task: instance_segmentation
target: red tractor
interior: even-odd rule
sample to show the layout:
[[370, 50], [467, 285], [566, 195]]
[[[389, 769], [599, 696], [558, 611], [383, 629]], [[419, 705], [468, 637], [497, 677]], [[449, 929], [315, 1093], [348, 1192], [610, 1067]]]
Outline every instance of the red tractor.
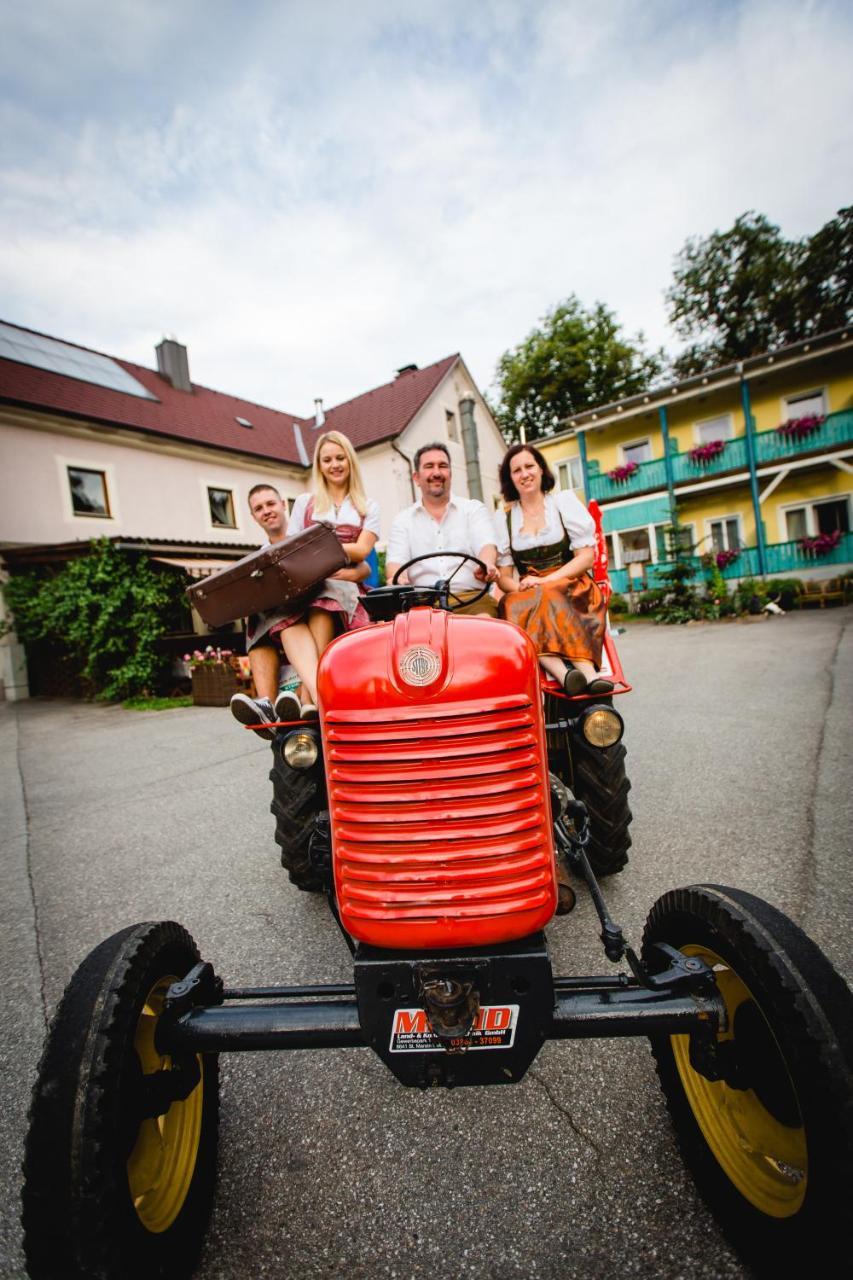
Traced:
[[[796, 1258], [845, 1247], [853, 1130], [853, 1001], [846, 985], [807, 935], [765, 901], [734, 889], [700, 884], [667, 893], [653, 906], [637, 951], [609, 915], [596, 877], [623, 869], [630, 841], [622, 721], [611, 698], [567, 697], [543, 680], [532, 644], [512, 623], [456, 613], [452, 577], [429, 590], [393, 585], [367, 597], [375, 625], [342, 636], [324, 653], [319, 674], [320, 721], [280, 725], [272, 749], [276, 837], [292, 880], [301, 888], [325, 892], [352, 954], [353, 982], [334, 986], [226, 988], [180, 925], [140, 924], [111, 937], [92, 952], [71, 980], [51, 1026], [35, 1086], [26, 1151], [23, 1219], [29, 1276], [113, 1280], [190, 1275], [213, 1201], [219, 1052], [245, 1050], [371, 1048], [404, 1086], [504, 1085], [520, 1081], [547, 1039], [648, 1036], [686, 1163], [731, 1241], [754, 1266], [787, 1274]], [[560, 863], [589, 888], [599, 918], [604, 952], [620, 970], [592, 976], [554, 976], [544, 932], [557, 910]], [[617, 694], [628, 690], [610, 638], [605, 652]]]

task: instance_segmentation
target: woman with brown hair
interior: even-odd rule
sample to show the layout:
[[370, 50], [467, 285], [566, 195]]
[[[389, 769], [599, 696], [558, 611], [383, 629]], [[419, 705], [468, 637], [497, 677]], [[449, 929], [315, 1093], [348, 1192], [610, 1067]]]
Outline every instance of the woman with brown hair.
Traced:
[[506, 509], [495, 516], [499, 588], [506, 593], [499, 603], [500, 615], [522, 627], [535, 643], [541, 666], [570, 694], [584, 693], [603, 694], [613, 690], [613, 682], [598, 675], [606, 623], [605, 599], [590, 574], [594, 559], [595, 525], [587, 510], [571, 490], [554, 493], [555, 479], [542, 453], [530, 444], [518, 444], [509, 449], [500, 466], [500, 481]]

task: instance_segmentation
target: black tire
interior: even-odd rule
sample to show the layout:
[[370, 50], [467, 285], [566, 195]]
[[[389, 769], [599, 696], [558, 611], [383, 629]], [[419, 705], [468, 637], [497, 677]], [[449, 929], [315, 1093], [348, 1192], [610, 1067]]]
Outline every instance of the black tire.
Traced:
[[321, 874], [312, 866], [309, 856], [309, 844], [316, 816], [325, 805], [325, 791], [321, 782], [310, 774], [292, 769], [281, 760], [277, 743], [273, 746], [274, 764], [269, 776], [273, 786], [272, 812], [276, 819], [275, 840], [280, 848], [281, 864], [288, 871], [290, 880], [297, 888], [309, 892], [323, 892], [327, 885]]
[[168, 983], [185, 975], [200, 958], [191, 936], [173, 921], [137, 925], [117, 933], [92, 951], [70, 981], [49, 1030], [33, 1092], [25, 1150], [22, 1222], [28, 1273], [33, 1280], [172, 1280], [192, 1274], [203, 1240], [214, 1192], [218, 1130], [218, 1060], [215, 1054], [197, 1058], [202, 1078], [184, 1101], [173, 1101], [162, 1117], [138, 1120], [142, 1077], [170, 1063], [155, 1050], [152, 1037]]
[[[621, 872], [627, 864], [631, 840], [629, 829], [632, 818], [627, 796], [631, 786], [625, 767], [626, 750], [622, 742], [605, 749], [593, 747], [579, 734], [552, 733], [548, 733], [549, 766], [572, 790], [576, 798], [584, 802], [589, 812], [590, 838], [586, 852], [592, 869], [597, 878]], [[551, 696], [546, 699], [546, 719], [553, 721], [566, 716], [566, 699]], [[598, 700], [602, 705], [611, 706], [611, 700], [604, 698]]]
[[791, 1275], [804, 1263], [813, 1268], [820, 1258], [845, 1257], [849, 1238], [850, 1183], [853, 1166], [853, 995], [816, 945], [783, 914], [753, 895], [716, 885], [698, 885], [665, 894], [653, 907], [644, 932], [643, 955], [652, 969], [665, 967], [653, 944], [661, 941], [706, 958], [715, 968], [731, 1024], [718, 1036], [726, 1079], [711, 1083], [689, 1066], [687, 1036], [652, 1038], [652, 1051], [685, 1162], [726, 1236], [758, 1274]]

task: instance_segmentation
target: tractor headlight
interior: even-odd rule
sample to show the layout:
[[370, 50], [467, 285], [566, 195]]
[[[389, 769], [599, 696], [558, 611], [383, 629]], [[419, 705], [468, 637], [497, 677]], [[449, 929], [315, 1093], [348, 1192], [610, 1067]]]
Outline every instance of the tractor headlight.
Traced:
[[282, 755], [286, 764], [294, 769], [304, 770], [312, 767], [317, 761], [319, 754], [319, 747], [317, 739], [312, 733], [299, 730], [288, 735], [282, 747]]
[[620, 715], [611, 708], [599, 707], [594, 707], [583, 715], [581, 723], [582, 732], [587, 741], [592, 745], [599, 748], [606, 748], [618, 743], [624, 733], [624, 724]]

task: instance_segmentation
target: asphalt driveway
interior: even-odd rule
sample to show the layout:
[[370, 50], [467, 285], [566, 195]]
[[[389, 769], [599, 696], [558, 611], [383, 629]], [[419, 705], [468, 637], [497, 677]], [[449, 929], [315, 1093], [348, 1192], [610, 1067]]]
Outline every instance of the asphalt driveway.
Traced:
[[[217, 1206], [200, 1270], [203, 1280], [242, 1280], [247, 1276], [433, 1277], [440, 1274], [495, 1280], [612, 1276], [709, 1278], [744, 1276], [692, 1188], [679, 1160], [645, 1041], [550, 1043], [518, 1087], [420, 1094], [400, 1088], [368, 1050], [235, 1055], [223, 1059], [223, 1124]], [[181, 920], [228, 983], [349, 981], [349, 955], [322, 900], [295, 892], [278, 865], [269, 812], [268, 747], [240, 730], [224, 710], [196, 708], [149, 714], [75, 703], [35, 702], [0, 706], [0, 941], [4, 976], [0, 1044], [4, 1100], [0, 1115], [0, 1276], [22, 1276], [17, 1210], [26, 1105], [46, 1022], [73, 968], [101, 938], [139, 919]], [[606, 888], [613, 915], [637, 941], [650, 905], [667, 887], [699, 881], [734, 884], [768, 898], [806, 928], [848, 978], [853, 980], [853, 864], [849, 842], [853, 823], [853, 607], [752, 623], [671, 628], [636, 625], [618, 640], [623, 664], [636, 692], [623, 699], [634, 817], [632, 862]], [[583, 897], [575, 913], [548, 930], [557, 973], [605, 972], [592, 906]]]

